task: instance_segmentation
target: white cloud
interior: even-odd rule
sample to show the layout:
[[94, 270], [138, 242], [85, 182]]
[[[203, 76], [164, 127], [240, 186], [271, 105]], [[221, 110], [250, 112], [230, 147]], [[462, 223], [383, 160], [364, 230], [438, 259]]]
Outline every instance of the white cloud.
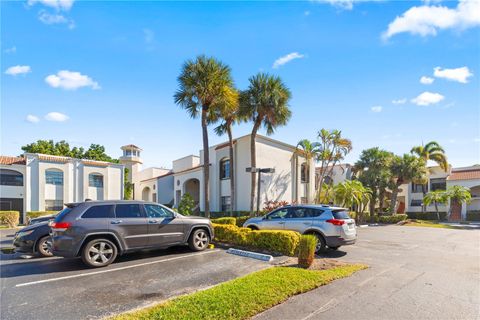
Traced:
[[5, 53], [10, 54], [16, 53], [16, 46], [12, 46], [14, 47], [6, 48], [4, 51]]
[[75, 26], [75, 24], [73, 20], [68, 18], [61, 14], [56, 13], [52, 14], [44, 10], [40, 10], [38, 15], [38, 19], [43, 23], [48, 25], [55, 24], [68, 24], [68, 28], [72, 30]]
[[304, 55], [297, 52], [292, 52], [275, 60], [272, 67], [275, 69], [295, 59], [299, 59], [304, 58]]
[[382, 34], [382, 38], [385, 40], [399, 33], [407, 32], [415, 35], [426, 36], [430, 35], [435, 36], [439, 30], [450, 29], [462, 30], [480, 25], [480, 1], [476, 0], [460, 0], [456, 8], [451, 8], [439, 5], [429, 5], [415, 6], [404, 12], [401, 16], [397, 16], [394, 21], [389, 24], [387, 30]]
[[38, 116], [30, 114], [29, 113], [26, 117], [26, 121], [32, 123], [38, 123], [40, 120]]
[[307, 10], [308, 11], [304, 11], [304, 15], [307, 16], [308, 16], [312, 13], [311, 12]]
[[154, 42], [155, 38], [155, 33], [151, 29], [145, 28], [147, 29], [143, 29], [144, 36], [144, 40], [146, 44], [152, 44]]
[[433, 83], [434, 82], [434, 78], [433, 78], [426, 76], [422, 76], [420, 79], [420, 83], [428, 85]]
[[21, 74], [25, 74], [31, 72], [31, 68], [30, 66], [22, 65], [17, 65], [15, 66], [9, 67], [5, 72], [5, 74], [15, 76]]
[[66, 115], [62, 113], [58, 112], [51, 112], [45, 115], [45, 119], [49, 121], [59, 122], [63, 122], [69, 119], [70, 118]]
[[373, 106], [372, 108], [371, 106], [371, 111], [375, 113], [378, 113], [382, 111], [383, 107], [381, 106]]
[[435, 104], [443, 100], [444, 100], [444, 96], [438, 93], [433, 93], [427, 91], [422, 93], [418, 96], [417, 97], [412, 99], [411, 102], [417, 105], [422, 106], [427, 106], [431, 104]]
[[476, 142], [480, 142], [480, 138], [474, 138], [473, 141]]
[[366, 2], [370, 2], [381, 1], [383, 0], [310, 0], [311, 2], [322, 3], [326, 3], [331, 5], [339, 9], [346, 10], [352, 10], [353, 8], [355, 3]]
[[469, 68], [465, 66], [463, 67], [451, 69], [443, 69], [439, 67], [434, 68], [434, 76], [438, 78], [443, 78], [448, 80], [455, 81], [462, 83], [466, 83], [468, 82], [468, 78], [473, 76], [473, 73], [468, 69]]
[[100, 88], [99, 84], [88, 76], [87, 75], [83, 75], [79, 72], [74, 72], [66, 70], [61, 70], [55, 75], [53, 74], [46, 77], [45, 80], [51, 87], [56, 88], [61, 88], [67, 90], [75, 90], [82, 87], [90, 87], [95, 90]]
[[403, 99], [392, 100], [393, 105], [394, 104], [398, 104], [396, 105], [401, 104], [405, 104], [407, 100], [406, 98], [401, 98]]
[[73, 5], [73, 4], [75, 0], [28, 0], [28, 4], [32, 6], [38, 3], [45, 5], [45, 6], [53, 8], [59, 11], [61, 10], [65, 11], [69, 11]]

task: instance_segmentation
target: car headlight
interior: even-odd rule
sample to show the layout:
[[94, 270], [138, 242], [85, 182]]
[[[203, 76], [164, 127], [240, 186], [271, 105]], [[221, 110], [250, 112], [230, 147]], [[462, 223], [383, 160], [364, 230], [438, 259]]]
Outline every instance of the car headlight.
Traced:
[[22, 237], [27, 236], [33, 233], [36, 230], [30, 230], [26, 231], [21, 231], [17, 233], [17, 237]]

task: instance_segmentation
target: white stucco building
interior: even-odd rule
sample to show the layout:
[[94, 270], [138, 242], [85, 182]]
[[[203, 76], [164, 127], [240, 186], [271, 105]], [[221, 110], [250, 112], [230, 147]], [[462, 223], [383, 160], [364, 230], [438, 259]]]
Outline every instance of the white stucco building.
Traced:
[[26, 153], [21, 157], [14, 157], [0, 156], [0, 198], [1, 210], [12, 210], [19, 211], [23, 214], [28, 211], [40, 211], [61, 210], [64, 203], [83, 201], [87, 199], [98, 200], [123, 199], [123, 173], [124, 165], [100, 161], [85, 160], [66, 157]]

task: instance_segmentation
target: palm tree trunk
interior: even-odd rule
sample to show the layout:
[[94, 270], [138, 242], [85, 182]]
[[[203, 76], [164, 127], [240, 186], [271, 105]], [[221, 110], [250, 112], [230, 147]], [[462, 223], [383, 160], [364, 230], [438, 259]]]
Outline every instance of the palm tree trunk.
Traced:
[[207, 107], [202, 107], [202, 113], [201, 120], [203, 140], [203, 160], [204, 168], [203, 166], [204, 180], [204, 209], [205, 215], [208, 219], [210, 217], [209, 198], [209, 145], [208, 141], [207, 118]]
[[306, 185], [306, 202], [309, 203], [310, 203], [310, 181], [308, 173], [309, 169], [309, 166], [308, 159], [306, 159], [306, 164], [304, 167], [304, 173]]
[[374, 223], [375, 221], [375, 206], [377, 198], [377, 190], [376, 188], [372, 188], [372, 196], [369, 203], [370, 219], [371, 223]]
[[[254, 124], [251, 135], [251, 166], [252, 168], [256, 167], [256, 135], [261, 123], [261, 121], [260, 117], [258, 117]], [[256, 173], [252, 171], [251, 176], [251, 187], [250, 208], [250, 216], [254, 216], [254, 201], [255, 197], [256, 181]], [[259, 196], [261, 195], [256, 195]]]
[[437, 220], [440, 221], [440, 216], [438, 208], [438, 204], [435, 200], [434, 205], [435, 203], [435, 208], [437, 216]]
[[[423, 197], [422, 199], [426, 199], [425, 198], [427, 192], [426, 191], [425, 185], [422, 185], [422, 189]], [[426, 211], [426, 206], [422, 200], [422, 213], [425, 213]]]
[[233, 216], [233, 212], [235, 209], [236, 202], [235, 193], [234, 169], [234, 160], [233, 141], [232, 134], [230, 125], [228, 125], [227, 130], [227, 132], [229, 140], [229, 145], [230, 167], [230, 187], [231, 195], [230, 193], [231, 199], [230, 212], [230, 216]]
[[395, 214], [395, 210], [396, 206], [398, 193], [399, 189], [399, 187], [397, 184], [394, 189], [392, 191], [391, 201], [389, 211], [393, 216]]
[[383, 210], [385, 199], [385, 190], [383, 187], [379, 192], [379, 206], [380, 212], [383, 212]]

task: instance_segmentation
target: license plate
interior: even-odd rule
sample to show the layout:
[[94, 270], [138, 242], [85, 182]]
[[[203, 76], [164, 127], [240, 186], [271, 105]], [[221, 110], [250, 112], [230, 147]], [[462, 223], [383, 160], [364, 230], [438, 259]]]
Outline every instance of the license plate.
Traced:
[[354, 229], [354, 225], [355, 224], [351, 223], [349, 224], [348, 225], [349, 230], [350, 229]]

